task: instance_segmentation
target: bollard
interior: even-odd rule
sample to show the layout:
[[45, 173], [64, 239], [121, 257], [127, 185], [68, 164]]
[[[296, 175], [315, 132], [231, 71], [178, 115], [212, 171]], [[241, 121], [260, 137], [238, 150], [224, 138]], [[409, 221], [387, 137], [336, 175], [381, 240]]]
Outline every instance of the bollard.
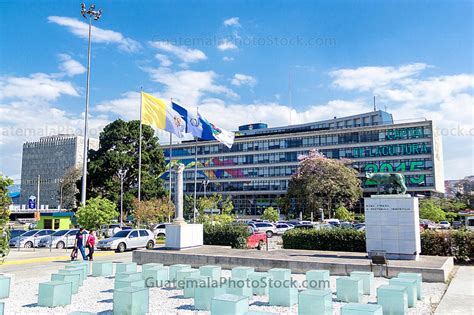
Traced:
[[50, 236], [50, 245], [49, 243], [50, 253], [52, 250], [52, 233]]

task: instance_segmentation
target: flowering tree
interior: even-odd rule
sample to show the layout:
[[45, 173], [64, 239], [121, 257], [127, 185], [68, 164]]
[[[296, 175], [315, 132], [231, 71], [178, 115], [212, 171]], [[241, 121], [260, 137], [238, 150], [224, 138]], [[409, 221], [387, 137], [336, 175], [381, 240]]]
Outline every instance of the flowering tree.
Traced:
[[289, 198], [297, 201], [297, 205], [307, 214], [312, 211], [319, 212], [319, 209], [325, 209], [331, 218], [333, 209], [340, 206], [344, 206], [350, 208], [362, 195], [362, 189], [357, 175], [357, 171], [349, 166], [350, 161], [342, 159], [329, 159], [317, 151], [312, 149], [307, 156], [300, 157], [297, 171], [292, 176], [289, 184], [288, 193]]

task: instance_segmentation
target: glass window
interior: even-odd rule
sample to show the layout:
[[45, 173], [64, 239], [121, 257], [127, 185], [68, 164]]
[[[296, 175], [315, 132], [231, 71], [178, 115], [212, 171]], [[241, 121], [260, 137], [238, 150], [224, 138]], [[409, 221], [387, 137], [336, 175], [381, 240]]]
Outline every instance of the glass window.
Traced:
[[131, 232], [129, 237], [131, 238], [135, 238], [138, 237], [138, 231], [134, 230], [136, 231], [133, 231]]

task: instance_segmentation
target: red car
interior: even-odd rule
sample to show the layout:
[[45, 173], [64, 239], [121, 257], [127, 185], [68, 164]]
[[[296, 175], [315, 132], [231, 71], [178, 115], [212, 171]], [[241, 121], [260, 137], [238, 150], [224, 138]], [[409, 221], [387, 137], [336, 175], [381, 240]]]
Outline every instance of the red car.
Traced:
[[250, 248], [256, 248], [259, 250], [265, 249], [264, 248], [267, 243], [267, 237], [265, 233], [259, 233], [255, 232], [250, 226], [249, 230], [251, 234], [247, 238], [247, 247]]

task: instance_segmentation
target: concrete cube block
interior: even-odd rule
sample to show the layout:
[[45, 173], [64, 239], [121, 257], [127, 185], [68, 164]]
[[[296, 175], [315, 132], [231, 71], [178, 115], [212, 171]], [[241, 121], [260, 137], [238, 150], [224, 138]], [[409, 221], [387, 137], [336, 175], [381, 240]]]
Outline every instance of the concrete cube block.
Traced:
[[5, 306], [4, 308], [5, 305], [4, 302], [0, 302], [0, 315], [4, 315], [5, 311], [4, 310]]
[[408, 305], [409, 309], [411, 307], [416, 307], [417, 297], [417, 279], [415, 278], [393, 278], [389, 280], [389, 285], [393, 285], [402, 286], [406, 287], [407, 291]]
[[176, 278], [176, 274], [178, 270], [187, 269], [191, 269], [191, 265], [185, 264], [175, 264], [170, 266], [169, 267], [169, 280], [173, 282], [174, 280], [174, 283], [177, 279]]
[[149, 311], [149, 288], [131, 287], [133, 286], [114, 290], [113, 295], [113, 315], [146, 315]]
[[231, 277], [228, 281], [226, 285], [226, 291], [228, 294], [241, 296], [248, 297], [252, 297], [253, 295], [252, 288], [249, 282], [247, 280], [249, 279]]
[[145, 280], [139, 279], [125, 278], [121, 278], [123, 279], [115, 279], [114, 284], [114, 290], [127, 287], [135, 287], [144, 288], [145, 286]]
[[148, 287], [161, 287], [165, 286], [169, 279], [169, 268], [167, 267], [152, 267], [150, 268], [142, 269], [142, 279], [145, 280], [145, 285]]
[[239, 266], [240, 267], [236, 267], [232, 268], [231, 272], [231, 276], [234, 278], [247, 279], [250, 273], [255, 271], [253, 267], [249, 267]]
[[211, 315], [243, 315], [247, 312], [249, 308], [249, 304], [248, 297], [241, 296], [232, 294], [224, 294], [212, 298], [211, 303]]
[[8, 298], [10, 294], [11, 280], [11, 278], [6, 276], [0, 276], [0, 299]]
[[68, 275], [73, 274], [79, 275], [79, 286], [82, 286], [83, 284], [83, 274], [82, 270], [78, 269], [61, 269], [56, 273], [60, 274], [64, 274]]
[[66, 266], [65, 264], [65, 269], [76, 270], [82, 271], [81, 272], [82, 281], [83, 279], [84, 281], [87, 277], [87, 267], [84, 265], [75, 265], [67, 264]]
[[53, 273], [51, 276], [51, 281], [58, 281], [71, 282], [72, 286], [72, 293], [74, 294], [78, 292], [80, 280], [80, 276], [78, 273], [64, 274], [57, 273]]
[[267, 272], [254, 272], [249, 274], [248, 278], [251, 282], [252, 292], [255, 295], [268, 295], [269, 282], [273, 280], [273, 276], [271, 275]]
[[269, 289], [269, 304], [273, 306], [281, 306], [290, 307], [298, 302], [298, 292], [297, 288], [294, 288], [290, 286], [270, 286]]
[[117, 272], [115, 275], [115, 279], [123, 279], [128, 278], [138, 280], [142, 279], [142, 273], [140, 272], [133, 271], [129, 271], [127, 272]]
[[204, 286], [204, 287], [199, 286], [194, 289], [194, 305], [196, 309], [201, 310], [205, 310], [209, 311], [211, 307], [211, 303], [212, 299], [213, 298], [220, 295], [225, 294], [225, 288], [221, 287], [208, 286]]
[[341, 315], [383, 315], [383, 310], [381, 305], [373, 304], [372, 304], [349, 303], [341, 307]]
[[200, 275], [209, 277], [213, 280], [216, 281], [220, 281], [221, 273], [221, 266], [211, 265], [207, 265], [199, 267]]
[[67, 314], [70, 315], [97, 315], [97, 313], [91, 312], [79, 311], [75, 311]]
[[291, 269], [281, 268], [273, 268], [267, 271], [272, 276], [274, 281], [278, 280], [282, 281], [287, 280], [291, 280]]
[[148, 264], [143, 264], [142, 267], [142, 273], [145, 270], [152, 268], [158, 267], [162, 267], [165, 266], [161, 263], [146, 263]]
[[92, 276], [96, 277], [100, 277], [109, 276], [113, 274], [113, 263], [109, 261], [94, 261], [92, 265]]
[[250, 312], [246, 312], [245, 315], [280, 315], [277, 313], [270, 312], [256, 311], [248, 311]]
[[176, 275], [176, 287], [181, 290], [184, 289], [185, 281], [188, 277], [193, 276], [199, 276], [200, 274], [199, 270], [197, 269], [180, 269], [182, 270], [177, 270]]
[[203, 287], [204, 286], [208, 286], [210, 285], [209, 281], [212, 281], [211, 277], [198, 275], [199, 276], [191, 276], [187, 277], [184, 285], [183, 292], [183, 296], [186, 298], [194, 298], [194, 296], [195, 288], [199, 286]]
[[134, 262], [129, 262], [127, 263], [116, 263], [115, 266], [115, 273], [124, 272], [136, 272], [137, 270], [137, 264]]
[[48, 282], [39, 283], [38, 304], [39, 306], [48, 307], [52, 307], [69, 305], [71, 303], [72, 291], [72, 283], [63, 281], [52, 281]]
[[399, 273], [397, 277], [400, 278], [413, 278], [417, 279], [417, 299], [420, 300], [422, 299], [422, 290], [421, 292], [422, 286], [422, 274], [420, 273]]
[[377, 288], [377, 304], [381, 305], [383, 309], [383, 314], [398, 315], [403, 315], [407, 314], [408, 310], [408, 302], [407, 291], [406, 287], [402, 286], [388, 285], [383, 285]]
[[80, 261], [74, 260], [76, 261], [72, 261], [68, 264], [73, 265], [81, 265], [86, 266], [87, 270], [86, 271], [86, 275], [89, 275], [90, 273], [90, 265], [89, 261]]
[[330, 289], [330, 274], [328, 270], [310, 270], [306, 272], [306, 278], [308, 285], [308, 289]]
[[360, 303], [362, 298], [363, 290], [363, 284], [362, 279], [358, 278], [344, 277], [340, 277], [336, 279], [336, 290], [337, 300], [344, 302]]
[[367, 295], [371, 295], [375, 294], [375, 287], [374, 276], [373, 272], [368, 272], [354, 271], [350, 273], [350, 277], [363, 279], [362, 280], [363, 284], [363, 294]]
[[298, 296], [298, 315], [310, 315], [314, 314], [325, 315], [333, 315], [332, 304], [332, 291], [325, 289], [320, 289], [314, 290], [313, 288], [309, 290], [305, 290], [300, 292]]

